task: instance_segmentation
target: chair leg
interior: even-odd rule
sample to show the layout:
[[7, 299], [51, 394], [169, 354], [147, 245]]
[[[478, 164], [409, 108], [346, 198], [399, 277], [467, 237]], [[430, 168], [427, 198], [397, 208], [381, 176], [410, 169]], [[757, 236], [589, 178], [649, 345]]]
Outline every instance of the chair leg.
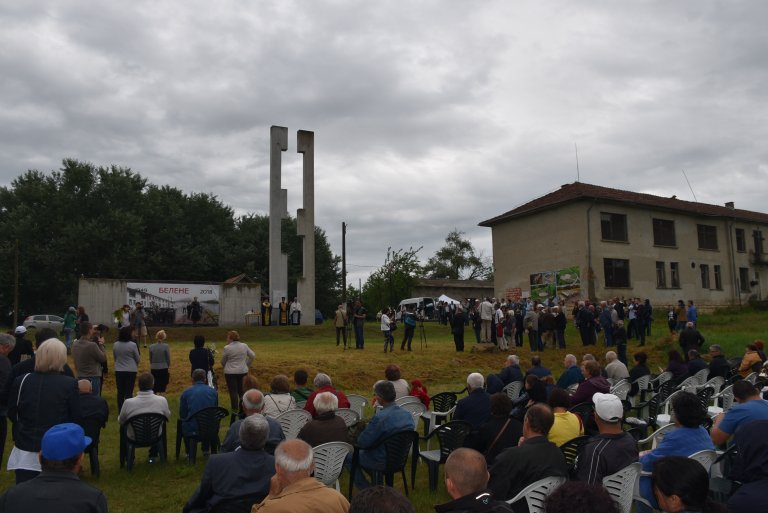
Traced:
[[188, 460], [193, 466], [196, 462], [197, 442], [197, 440], [193, 439], [189, 439], [188, 444], [189, 451], [188, 456]]
[[135, 448], [133, 444], [128, 445], [127, 464], [127, 468], [129, 472], [132, 471], [134, 463], [135, 457]]
[[404, 489], [406, 497], [408, 496], [408, 485], [405, 470], [405, 468], [404, 467], [401, 471], [402, 478], [403, 480]]
[[175, 456], [176, 460], [178, 460], [180, 456], [180, 452], [182, 440], [183, 437], [181, 429], [178, 429], [176, 435]]
[[433, 462], [429, 461], [428, 463], [427, 461], [428, 469], [429, 487], [431, 492], [435, 492], [437, 487], [438, 470], [439, 466]]

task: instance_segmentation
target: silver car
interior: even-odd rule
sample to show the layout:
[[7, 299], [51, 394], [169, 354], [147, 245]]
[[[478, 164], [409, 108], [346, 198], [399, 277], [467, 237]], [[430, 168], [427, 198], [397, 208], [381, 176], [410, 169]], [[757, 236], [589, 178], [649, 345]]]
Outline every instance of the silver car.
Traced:
[[62, 317], [55, 315], [34, 315], [24, 318], [23, 326], [28, 329], [37, 329], [50, 328], [57, 332], [55, 333], [60, 333], [63, 327], [64, 321]]

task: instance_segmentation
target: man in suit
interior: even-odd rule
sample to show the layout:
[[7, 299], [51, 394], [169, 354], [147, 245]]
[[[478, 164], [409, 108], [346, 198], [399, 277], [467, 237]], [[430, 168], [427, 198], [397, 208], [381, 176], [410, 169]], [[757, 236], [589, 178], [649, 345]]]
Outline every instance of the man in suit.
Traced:
[[211, 509], [224, 500], [248, 496], [251, 503], [258, 503], [269, 493], [270, 481], [275, 472], [275, 458], [264, 451], [270, 427], [262, 415], [252, 415], [241, 421], [239, 433], [240, 448], [234, 452], [217, 454], [211, 456], [204, 470], [200, 485], [183, 508], [184, 513], [201, 513]]

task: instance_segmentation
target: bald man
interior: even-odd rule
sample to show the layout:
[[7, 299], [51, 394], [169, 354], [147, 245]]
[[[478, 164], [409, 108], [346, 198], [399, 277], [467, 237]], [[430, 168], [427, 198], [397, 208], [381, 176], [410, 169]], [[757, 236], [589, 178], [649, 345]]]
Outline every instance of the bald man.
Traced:
[[480, 513], [486, 512], [507, 513], [512, 512], [511, 507], [502, 501], [493, 500], [487, 486], [490, 477], [487, 469], [485, 457], [480, 453], [472, 449], [464, 448], [458, 448], [451, 453], [445, 463], [445, 480], [447, 492], [453, 500], [447, 503], [435, 506], [435, 512], [440, 513], [447, 513], [465, 511], [470, 511]]
[[91, 419], [101, 427], [104, 427], [109, 417], [109, 410], [107, 402], [103, 398], [92, 393], [92, 383], [86, 379], [82, 379], [78, 381], [82, 419]]
[[318, 511], [326, 513], [347, 513], [349, 509], [349, 503], [346, 498], [337, 491], [324, 485], [311, 475], [314, 469], [314, 461], [312, 448], [304, 441], [297, 439], [283, 441], [275, 450], [275, 474], [271, 480], [269, 494], [261, 503], [253, 506], [252, 513], [281, 513], [285, 512], [298, 513], [312, 513]]

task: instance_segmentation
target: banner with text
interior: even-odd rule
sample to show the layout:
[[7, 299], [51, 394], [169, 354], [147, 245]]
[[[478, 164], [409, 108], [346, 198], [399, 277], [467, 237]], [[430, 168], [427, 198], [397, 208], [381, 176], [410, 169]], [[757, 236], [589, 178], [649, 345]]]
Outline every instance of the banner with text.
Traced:
[[137, 302], [141, 302], [145, 313], [145, 320], [148, 325], [182, 325], [186, 324], [217, 325], [219, 321], [220, 306], [219, 302], [220, 286], [216, 284], [189, 283], [185, 284], [157, 282], [128, 282], [127, 287], [127, 304], [133, 309]]

